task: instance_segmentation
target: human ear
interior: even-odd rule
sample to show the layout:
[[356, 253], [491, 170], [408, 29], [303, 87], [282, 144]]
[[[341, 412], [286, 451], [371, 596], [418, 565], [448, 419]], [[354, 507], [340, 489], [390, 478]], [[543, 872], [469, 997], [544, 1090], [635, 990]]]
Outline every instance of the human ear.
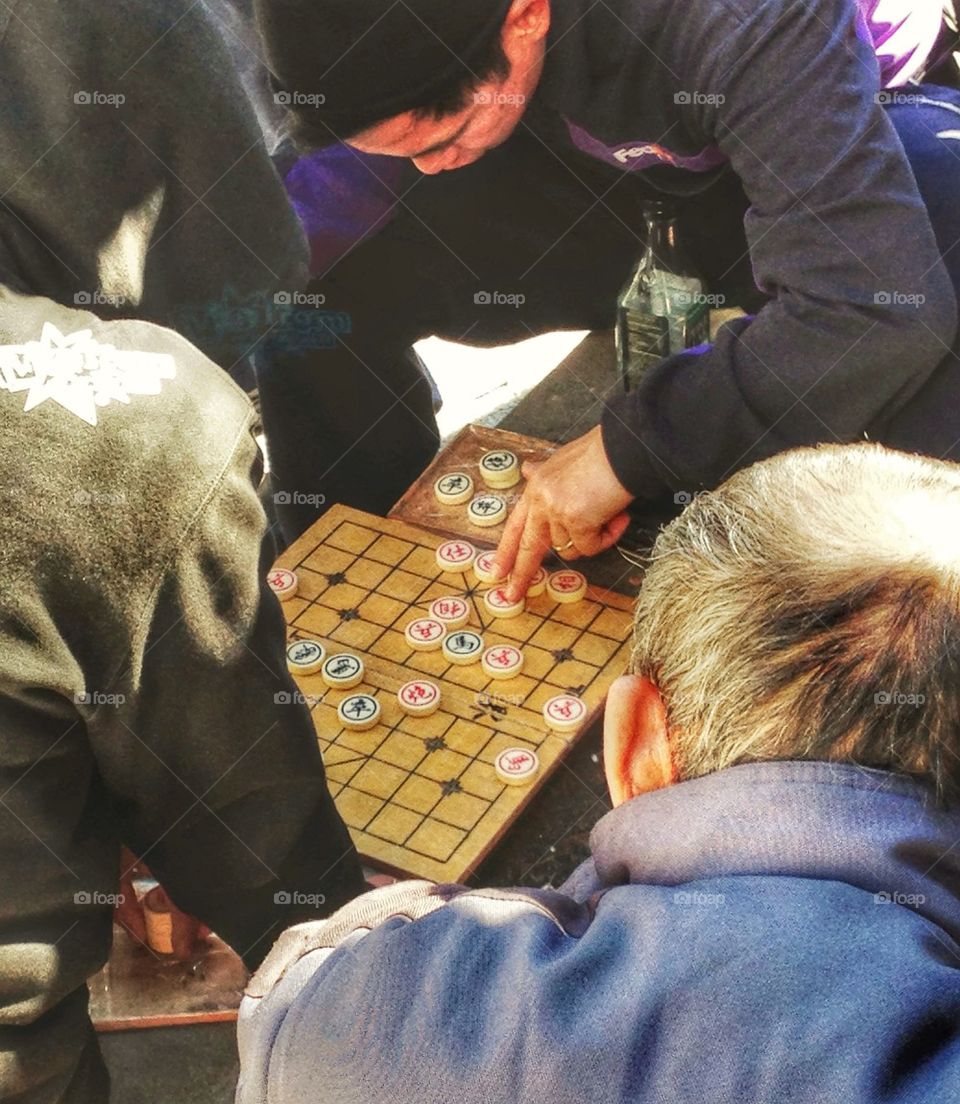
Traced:
[[658, 688], [648, 679], [639, 675], [627, 675], [616, 680], [608, 692], [604, 720], [604, 763], [607, 782], [613, 804], [617, 806], [640, 794], [664, 787], [678, 780], [670, 749], [666, 708]]

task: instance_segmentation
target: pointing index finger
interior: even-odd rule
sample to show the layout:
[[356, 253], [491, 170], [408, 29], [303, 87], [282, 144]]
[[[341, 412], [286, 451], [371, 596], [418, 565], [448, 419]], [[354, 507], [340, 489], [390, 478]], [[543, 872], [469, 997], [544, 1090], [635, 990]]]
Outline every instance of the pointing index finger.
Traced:
[[527, 517], [528, 509], [526, 497], [523, 497], [508, 519], [495, 554], [495, 565], [497, 572], [505, 578], [510, 575], [513, 570], [519, 549]]
[[536, 511], [528, 511], [525, 524], [510, 579], [506, 589], [511, 600], [518, 600], [526, 594], [534, 577], [551, 545], [549, 523], [547, 518]]

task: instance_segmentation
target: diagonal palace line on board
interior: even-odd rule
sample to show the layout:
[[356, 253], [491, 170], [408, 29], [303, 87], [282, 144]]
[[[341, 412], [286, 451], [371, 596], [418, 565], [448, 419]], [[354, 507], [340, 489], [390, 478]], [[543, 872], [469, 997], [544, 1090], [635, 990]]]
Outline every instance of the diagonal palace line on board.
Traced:
[[[326, 523], [281, 563], [289, 568], [322, 577], [330, 570], [316, 557], [322, 549], [335, 554], [336, 575], [347, 572], [360, 561], [369, 561], [385, 567], [387, 574], [366, 583], [357, 578], [353, 583], [370, 594], [395, 594], [394, 587], [384, 587], [385, 579], [398, 572], [414, 572], [413, 587], [418, 595], [404, 594], [396, 612], [387, 610], [385, 618], [372, 619], [369, 626], [377, 635], [372, 639], [364, 632], [362, 641], [339, 637], [337, 627], [320, 630], [320, 635], [335, 642], [342, 641], [372, 657], [370, 685], [380, 697], [392, 695], [395, 681], [404, 677], [404, 664], [399, 656], [385, 657], [375, 642], [398, 627], [419, 597], [425, 600], [441, 580], [430, 555], [430, 564], [410, 562], [408, 556], [416, 550], [433, 552], [437, 536], [403, 522], [380, 519], [341, 507], [340, 515], [327, 515]], [[417, 867], [401, 863], [400, 867], [436, 878], [445, 863], [451, 862], [467, 869], [484, 848], [483, 834], [470, 841], [480, 821], [461, 821], [458, 815], [448, 816], [442, 793], [433, 791], [429, 805], [409, 804], [400, 796], [406, 777], [419, 777], [432, 788], [439, 785], [439, 774], [422, 768], [429, 758], [422, 750], [416, 763], [397, 764], [381, 752], [395, 732], [410, 734], [401, 719], [375, 736], [376, 748], [361, 748], [367, 759], [383, 760], [398, 772], [388, 794], [379, 787], [368, 788], [345, 774], [339, 781], [338, 801], [342, 792], [366, 794], [376, 807], [356, 809], [356, 816], [347, 814], [347, 824], [373, 838], [404, 849], [416, 859]], [[611, 632], [612, 625], [597, 626], [596, 621], [608, 610], [629, 621], [629, 600], [612, 594], [616, 602], [596, 600], [587, 617], [576, 617], [562, 628], [572, 636], [571, 649], [578, 654], [577, 641], [597, 635], [610, 646], [605, 655], [574, 655], [584, 668], [595, 696], [606, 682], [621, 671], [616, 656], [622, 656], [625, 664], [630, 632]], [[551, 747], [549, 762], [555, 767], [568, 744], [542, 729], [537, 710], [528, 703], [513, 716], [509, 727], [503, 731], [507, 739], [512, 734], [532, 744]], [[466, 698], [456, 680], [449, 682], [457, 668], [445, 661], [441, 669], [432, 667], [427, 671], [453, 693], [442, 721], [446, 733], [456, 727], [457, 716], [466, 721], [473, 709], [463, 712], [456, 706], [468, 703], [473, 689], [497, 687], [486, 677], [467, 687]], [[488, 769], [487, 754], [494, 732], [500, 732], [503, 722], [492, 717], [480, 725], [485, 734], [480, 742], [447, 749], [457, 760], [449, 765], [458, 779], [480, 762]], [[312, 586], [304, 604], [285, 612], [294, 631], [317, 632], [310, 620], [312, 609], [335, 610], [340, 599], [332, 593], [338, 584], [331, 584], [314, 593]], [[433, 848], [426, 851], [410, 838], [410, 831], [422, 829], [425, 821], [451, 827], [458, 835], [444, 855]], [[415, 818], [413, 827], [407, 826], [403, 842], [376, 830], [370, 822], [382, 812], [385, 804], [403, 808]], [[532, 611], [529, 626], [500, 627], [498, 632], [519, 645], [530, 644], [542, 625], [550, 621], [557, 608], [553, 603], [548, 609]], [[506, 787], [497, 787], [498, 796], [487, 794], [466, 781], [463, 792], [484, 806], [505, 799]], [[385, 547], [371, 560], [370, 553], [385, 538], [397, 539], [409, 547], [389, 553]], [[532, 676], [531, 690], [537, 685], [562, 688], [564, 683], [546, 673]], [[370, 842], [361, 845], [361, 851], [397, 865], [396, 859], [379, 853]], [[336, 736], [328, 742], [347, 751], [347, 759], [356, 760], [352, 743], [342, 744]], [[480, 627], [490, 630], [496, 622], [480, 616]], [[442, 877], [458, 877], [456, 869], [450, 869]], [[326, 747], [325, 733], [318, 728], [322, 746]], [[537, 641], [536, 649], [549, 648], [545, 642]], [[472, 598], [476, 616], [476, 595]], [[320, 723], [314, 712], [315, 727]], [[423, 870], [421, 862], [431, 864]], [[445, 749], [427, 748], [431, 752]]]
[[606, 193], [605, 192], [605, 194], [606, 194]]

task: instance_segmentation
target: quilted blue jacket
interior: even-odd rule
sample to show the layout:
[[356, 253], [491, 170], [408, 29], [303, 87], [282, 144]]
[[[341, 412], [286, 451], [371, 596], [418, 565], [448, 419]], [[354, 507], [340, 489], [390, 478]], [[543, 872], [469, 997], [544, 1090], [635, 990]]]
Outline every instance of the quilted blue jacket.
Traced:
[[918, 784], [890, 773], [815, 762], [747, 764], [639, 797], [604, 817], [592, 835], [592, 859], [560, 890], [486, 890], [408, 882], [361, 897], [328, 921], [290, 929], [254, 979], [241, 1011], [239, 1104], [585, 1104], [690, 1104], [826, 1104], [944, 1104], [960, 1100], [960, 810], [939, 810]]

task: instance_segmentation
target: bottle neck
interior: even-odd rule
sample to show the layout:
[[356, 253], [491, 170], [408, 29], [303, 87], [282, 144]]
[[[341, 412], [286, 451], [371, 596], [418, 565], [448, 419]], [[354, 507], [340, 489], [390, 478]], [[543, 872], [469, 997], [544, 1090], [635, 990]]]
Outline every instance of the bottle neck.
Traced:
[[677, 253], [677, 222], [675, 218], [659, 216], [647, 217], [646, 223], [647, 241], [647, 251], [663, 264], [669, 266], [669, 259]]

